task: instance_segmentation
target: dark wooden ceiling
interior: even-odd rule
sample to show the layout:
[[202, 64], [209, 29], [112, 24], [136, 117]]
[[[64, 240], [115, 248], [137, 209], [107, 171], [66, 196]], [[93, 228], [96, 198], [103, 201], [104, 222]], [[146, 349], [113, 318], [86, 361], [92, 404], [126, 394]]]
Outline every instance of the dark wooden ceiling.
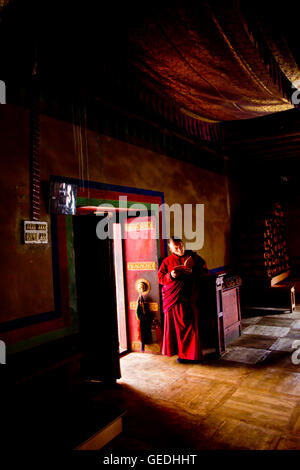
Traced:
[[[37, 44], [40, 51], [39, 64], [41, 75], [43, 71], [53, 89], [55, 81], [61, 86], [62, 81], [70, 85], [87, 79], [89, 84], [92, 77], [98, 82], [97, 71], [99, 63], [114, 60], [119, 66], [126, 61], [127, 48], [126, 43], [127, 26], [124, 17], [127, 6], [123, 6], [123, 10], [116, 10], [113, 23], [107, 22], [104, 13], [98, 17], [91, 14], [88, 8], [76, 14], [67, 8], [64, 14], [61, 9], [55, 9], [56, 1], [52, 3], [46, 2], [47, 8], [39, 2], [14, 0], [2, 19], [0, 26], [0, 55], [1, 59], [0, 70], [2, 78], [11, 78], [20, 81], [21, 77], [30, 78], [34, 59], [34, 51]], [[294, 174], [300, 165], [300, 110], [291, 110], [253, 119], [222, 122], [224, 141], [216, 145], [208, 142], [201, 142], [209, 154], [225, 155], [233, 162], [233, 166], [239, 171], [262, 171], [285, 175]], [[286, 30], [286, 36], [298, 65], [300, 60], [297, 22], [298, 16], [286, 11], [284, 15], [289, 15], [291, 27]], [[95, 37], [97, 37], [97, 51], [95, 45]], [[125, 41], [119, 41], [120, 34]], [[32, 6], [30, 11], [28, 4]], [[135, 22], [131, 17], [131, 23]]]
[[224, 141], [221, 145], [222, 150], [232, 161], [236, 165], [240, 168], [249, 169], [254, 168], [273, 173], [287, 175], [291, 175], [300, 167], [300, 111], [296, 109], [263, 117], [244, 121], [238, 121], [223, 123], [224, 135]]

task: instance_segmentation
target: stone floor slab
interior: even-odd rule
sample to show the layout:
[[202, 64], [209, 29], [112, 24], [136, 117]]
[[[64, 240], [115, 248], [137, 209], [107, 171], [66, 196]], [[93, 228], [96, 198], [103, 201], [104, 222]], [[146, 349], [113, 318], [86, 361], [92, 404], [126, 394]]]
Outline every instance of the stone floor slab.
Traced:
[[261, 319], [261, 318], [259, 315], [258, 317], [254, 317], [244, 318], [242, 320], [242, 325], [254, 324], [258, 323]]
[[285, 327], [290, 328], [293, 323], [295, 320], [294, 319], [284, 318], [283, 318], [279, 316], [277, 317], [262, 317], [260, 321], [259, 320], [258, 325], [268, 326], [281, 327]]
[[268, 315], [264, 317], [266, 318], [279, 318], [296, 319], [300, 319], [300, 312], [296, 311], [293, 312], [280, 314], [274, 315]]
[[282, 337], [286, 336], [289, 332], [291, 328], [284, 327], [272, 326], [256, 325], [252, 325], [254, 326], [250, 326], [243, 330], [243, 334], [260, 335], [265, 336], [278, 337]]
[[234, 347], [229, 350], [222, 356], [222, 360], [230, 361], [239, 362], [247, 364], [256, 364], [266, 359], [266, 358], [270, 353], [270, 351], [263, 349], [250, 348], [242, 347]]
[[287, 337], [283, 338], [279, 338], [271, 345], [269, 349], [272, 350], [281, 351], [290, 352], [294, 351], [295, 347], [294, 349], [293, 345], [296, 339], [292, 338]]
[[245, 336], [242, 332], [242, 335], [232, 342], [229, 346], [231, 348], [236, 346], [243, 347], [262, 349], [270, 349], [273, 344], [276, 340], [277, 339], [269, 337], [253, 335], [246, 334]]
[[294, 321], [291, 326], [292, 329], [295, 329], [300, 330], [300, 320], [296, 320], [298, 321]]

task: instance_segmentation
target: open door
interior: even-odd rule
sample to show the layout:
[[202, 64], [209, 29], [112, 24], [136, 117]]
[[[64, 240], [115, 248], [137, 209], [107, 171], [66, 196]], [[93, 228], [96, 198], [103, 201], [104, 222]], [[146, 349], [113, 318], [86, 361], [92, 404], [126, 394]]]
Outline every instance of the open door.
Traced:
[[74, 216], [74, 234], [77, 290], [79, 315], [79, 330], [83, 355], [81, 365], [82, 378], [111, 382], [120, 377], [119, 354], [116, 301], [116, 296], [112, 241], [109, 237], [101, 241], [96, 234], [96, 228], [101, 216], [89, 215]]
[[124, 353], [128, 351], [128, 337], [126, 315], [126, 304], [125, 295], [123, 257], [122, 235], [121, 224], [117, 223], [113, 223], [113, 235], [114, 257], [114, 268], [115, 276], [116, 292], [117, 312], [118, 328], [119, 350], [120, 354]]
[[[162, 340], [161, 330], [160, 297], [158, 280], [157, 275], [158, 267], [157, 244], [157, 236], [156, 217], [148, 215], [141, 217], [128, 217], [125, 222], [124, 227], [124, 236], [125, 234], [124, 247], [125, 270], [128, 317], [129, 345], [131, 351], [142, 351], [154, 353], [160, 353]], [[138, 297], [139, 297], [138, 286], [140, 282], [143, 282], [146, 289], [143, 294], [146, 308], [151, 314], [153, 320], [150, 326], [150, 339], [147, 344], [143, 344], [140, 337], [140, 326], [136, 312]]]

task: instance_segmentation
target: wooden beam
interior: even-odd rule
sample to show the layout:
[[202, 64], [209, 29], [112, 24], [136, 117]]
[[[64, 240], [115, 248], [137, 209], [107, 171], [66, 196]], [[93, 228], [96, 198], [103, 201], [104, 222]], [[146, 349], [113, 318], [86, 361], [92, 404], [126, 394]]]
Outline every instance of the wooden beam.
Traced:
[[251, 144], [257, 143], [258, 144], [262, 142], [286, 139], [290, 139], [300, 140], [300, 131], [295, 131], [297, 132], [292, 132], [279, 134], [275, 134], [266, 136], [258, 137], [260, 136], [249, 138], [232, 140], [225, 137], [225, 141], [228, 145]]
[[266, 160], [270, 161], [271, 160], [282, 160], [282, 161], [293, 158], [298, 158], [299, 160], [300, 154], [300, 149], [298, 152], [290, 151], [286, 151], [284, 154], [283, 152], [278, 154], [272, 152], [268, 152], [260, 154], [250, 155], [244, 155], [244, 160], [251, 161], [258, 160], [262, 161]]

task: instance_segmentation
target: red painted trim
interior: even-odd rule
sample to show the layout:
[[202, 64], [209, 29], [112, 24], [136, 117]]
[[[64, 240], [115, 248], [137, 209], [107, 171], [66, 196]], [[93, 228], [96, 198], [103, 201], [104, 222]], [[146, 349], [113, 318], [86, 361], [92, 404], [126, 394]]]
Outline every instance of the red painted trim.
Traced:
[[116, 200], [118, 200], [119, 196], [126, 196], [129, 201], [144, 202], [157, 204], [161, 204], [162, 200], [161, 196], [156, 196], [140, 194], [136, 194], [123, 192], [117, 192], [113, 191], [96, 189], [92, 188], [93, 189], [81, 188], [79, 186], [77, 196], [82, 198], [93, 199]]
[[[1, 334], [1, 339], [8, 344], [16, 343], [27, 340], [31, 338], [52, 332], [67, 327], [71, 325], [71, 314], [70, 309], [69, 286], [68, 262], [67, 251], [67, 242], [66, 219], [64, 215], [57, 216], [58, 249], [61, 296], [61, 307], [62, 316], [58, 319], [40, 323]], [[104, 199], [117, 200], [120, 195], [127, 196], [128, 201], [134, 201], [143, 203], [151, 203], [160, 205], [162, 202], [162, 197], [158, 196], [103, 190], [96, 189], [78, 188], [78, 197], [86, 197], [96, 199]], [[161, 236], [162, 234], [162, 214], [159, 212], [160, 244], [161, 256], [164, 256], [164, 241]]]

